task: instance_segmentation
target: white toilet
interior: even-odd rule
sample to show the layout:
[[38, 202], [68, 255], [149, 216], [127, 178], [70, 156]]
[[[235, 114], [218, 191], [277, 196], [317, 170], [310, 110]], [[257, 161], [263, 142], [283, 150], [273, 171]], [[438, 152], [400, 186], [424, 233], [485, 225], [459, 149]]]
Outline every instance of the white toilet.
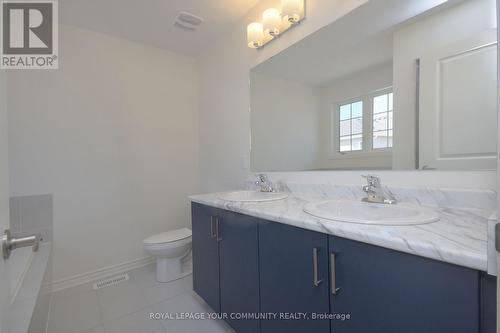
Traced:
[[186, 275], [186, 272], [182, 272], [182, 259], [188, 255], [191, 249], [192, 237], [192, 231], [187, 228], [183, 228], [159, 234], [149, 237], [143, 241], [145, 251], [152, 256], [156, 257], [156, 278], [158, 282], [169, 282], [180, 278]]

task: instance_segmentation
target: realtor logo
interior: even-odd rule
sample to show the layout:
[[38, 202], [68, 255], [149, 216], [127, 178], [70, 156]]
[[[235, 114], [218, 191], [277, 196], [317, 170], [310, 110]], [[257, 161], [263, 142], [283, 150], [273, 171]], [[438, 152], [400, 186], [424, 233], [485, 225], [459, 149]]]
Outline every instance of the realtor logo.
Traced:
[[2, 29], [1, 36], [2, 40], [0, 69], [58, 69], [58, 43], [57, 0], [29, 1], [1, 0], [1, 16], [2, 20], [1, 29]]

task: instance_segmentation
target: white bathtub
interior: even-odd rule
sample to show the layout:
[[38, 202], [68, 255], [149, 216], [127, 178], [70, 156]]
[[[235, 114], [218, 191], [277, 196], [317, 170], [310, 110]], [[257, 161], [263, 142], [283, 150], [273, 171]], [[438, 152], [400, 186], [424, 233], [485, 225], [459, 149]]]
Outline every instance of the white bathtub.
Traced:
[[51, 259], [52, 244], [49, 242], [42, 242], [37, 252], [32, 252], [31, 247], [17, 249], [13, 251], [11, 257], [7, 262], [9, 266], [10, 276], [11, 298], [10, 333], [45, 333], [46, 329], [51, 299], [50, 286], [52, 270]]

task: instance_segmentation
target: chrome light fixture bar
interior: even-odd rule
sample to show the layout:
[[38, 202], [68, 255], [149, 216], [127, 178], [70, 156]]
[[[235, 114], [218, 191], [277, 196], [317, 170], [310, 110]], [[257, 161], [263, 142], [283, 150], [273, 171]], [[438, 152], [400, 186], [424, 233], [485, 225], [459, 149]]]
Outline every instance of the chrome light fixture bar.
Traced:
[[287, 30], [301, 22], [305, 17], [305, 0], [281, 0], [281, 10], [274, 8], [266, 9], [263, 13], [262, 18], [262, 22], [256, 22], [250, 23], [247, 27], [247, 37], [248, 47], [255, 49], [261, 48], [272, 40], [278, 37]]

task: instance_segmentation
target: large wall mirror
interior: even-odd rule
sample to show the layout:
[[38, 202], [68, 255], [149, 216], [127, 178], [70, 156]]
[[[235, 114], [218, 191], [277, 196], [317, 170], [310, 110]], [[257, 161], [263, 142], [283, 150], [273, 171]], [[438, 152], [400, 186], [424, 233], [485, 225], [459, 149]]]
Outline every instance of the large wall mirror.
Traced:
[[381, 0], [370, 1], [339, 20], [318, 31], [254, 68], [250, 72], [251, 118], [251, 171], [277, 171], [381, 169], [496, 170], [497, 142], [497, 46], [495, 0], [435, 1], [433, 5], [423, 9], [424, 4], [433, 1], [411, 0]]

